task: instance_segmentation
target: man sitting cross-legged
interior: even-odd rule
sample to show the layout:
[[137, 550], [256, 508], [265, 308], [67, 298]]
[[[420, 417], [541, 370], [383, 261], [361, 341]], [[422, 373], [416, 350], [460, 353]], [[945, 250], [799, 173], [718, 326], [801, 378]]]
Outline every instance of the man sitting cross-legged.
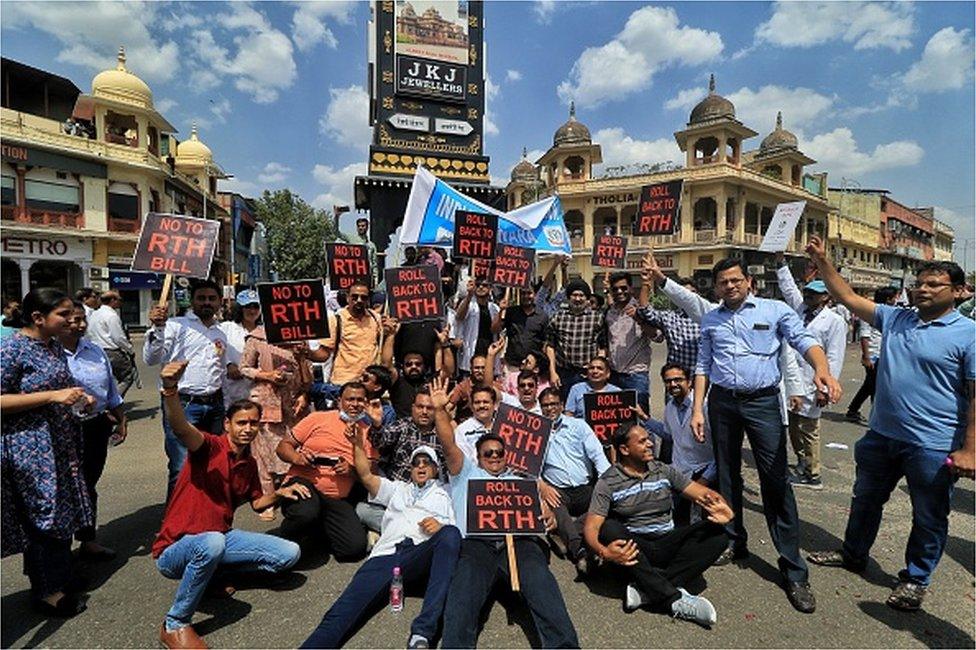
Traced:
[[364, 447], [364, 432], [351, 428], [346, 432], [354, 447], [354, 466], [357, 474], [369, 493], [371, 500], [385, 506], [382, 525], [383, 533], [374, 547], [369, 559], [362, 565], [342, 594], [325, 615], [315, 630], [303, 644], [302, 648], [335, 648], [340, 646], [354, 627], [373, 612], [387, 597], [394, 568], [398, 566], [404, 582], [428, 578], [422, 610], [412, 623], [408, 648], [427, 648], [437, 629], [457, 560], [461, 539], [455, 520], [451, 497], [437, 481], [438, 464], [436, 452], [428, 446], [418, 446], [411, 452], [409, 481], [395, 481], [373, 474]]
[[[732, 519], [733, 513], [720, 494], [692, 481], [675, 469], [654, 459], [652, 452], [653, 447], [647, 431], [638, 425], [618, 429], [613, 441], [618, 461], [600, 477], [594, 489], [592, 501], [584, 526], [584, 538], [598, 556], [622, 566], [635, 585], [628, 585], [625, 606], [628, 612], [643, 606], [706, 626], [716, 623], [716, 610], [706, 598], [689, 594], [683, 587], [701, 576], [726, 548], [728, 541], [723, 526]], [[707, 513], [707, 519], [676, 530], [671, 517], [673, 489], [701, 506]]]
[[257, 465], [248, 448], [260, 429], [261, 406], [246, 399], [230, 404], [224, 423], [225, 434], [219, 436], [200, 431], [186, 420], [176, 387], [187, 366], [186, 360], [169, 363], [161, 370], [163, 403], [170, 426], [188, 452], [187, 460], [179, 473], [158, 534], [151, 550], [158, 568], [165, 577], [181, 580], [175, 598], [160, 631], [160, 640], [165, 648], [207, 648], [191, 626], [192, 616], [216, 570], [278, 572], [286, 571], [299, 560], [300, 550], [297, 544], [277, 537], [232, 528], [234, 510], [247, 501], [256, 512], [272, 507], [282, 498], [297, 499], [310, 497], [309, 489], [301, 484], [283, 487], [270, 494], [263, 494], [258, 477]]

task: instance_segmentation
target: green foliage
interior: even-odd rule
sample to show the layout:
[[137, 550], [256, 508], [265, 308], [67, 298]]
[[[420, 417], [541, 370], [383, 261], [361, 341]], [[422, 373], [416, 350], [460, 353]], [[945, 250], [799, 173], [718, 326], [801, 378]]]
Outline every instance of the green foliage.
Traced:
[[649, 301], [650, 306], [659, 310], [666, 310], [673, 309], [674, 306], [669, 298], [663, 292], [651, 294]]
[[271, 257], [271, 269], [277, 273], [278, 280], [292, 280], [323, 277], [326, 271], [325, 241], [334, 241], [336, 234], [334, 221], [326, 210], [314, 208], [297, 195], [285, 189], [272, 192], [267, 191], [256, 201], [257, 213], [266, 228], [268, 245]]

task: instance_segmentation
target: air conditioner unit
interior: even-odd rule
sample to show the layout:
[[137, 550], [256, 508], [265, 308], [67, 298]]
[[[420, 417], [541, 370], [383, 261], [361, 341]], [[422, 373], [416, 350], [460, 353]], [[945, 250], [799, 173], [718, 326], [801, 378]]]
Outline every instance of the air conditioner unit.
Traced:
[[765, 265], [749, 265], [747, 268], [748, 272], [751, 276], [755, 276], [764, 275], [766, 271]]

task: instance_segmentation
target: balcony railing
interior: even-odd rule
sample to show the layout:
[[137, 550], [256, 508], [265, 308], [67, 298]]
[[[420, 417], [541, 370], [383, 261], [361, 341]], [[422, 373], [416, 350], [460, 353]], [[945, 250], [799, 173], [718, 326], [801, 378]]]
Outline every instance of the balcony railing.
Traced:
[[113, 217], [108, 217], [108, 230], [114, 232], [139, 233], [141, 224], [138, 218], [134, 219]]
[[20, 210], [15, 206], [3, 206], [0, 215], [3, 219], [21, 223], [69, 228], [84, 228], [84, 217], [83, 213], [57, 211], [27, 208], [24, 212]]
[[707, 230], [699, 230], [695, 231], [695, 235], [694, 240], [697, 243], [710, 243], [716, 241], [716, 230], [712, 229]]

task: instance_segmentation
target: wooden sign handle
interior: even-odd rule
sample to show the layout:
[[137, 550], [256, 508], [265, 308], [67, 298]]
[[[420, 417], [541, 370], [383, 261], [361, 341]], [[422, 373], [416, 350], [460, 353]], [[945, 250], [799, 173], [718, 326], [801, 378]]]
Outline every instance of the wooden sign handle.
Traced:
[[520, 592], [520, 584], [519, 580], [515, 549], [514, 538], [513, 534], [506, 534], [505, 538], [507, 549], [511, 586], [513, 592]]
[[161, 307], [165, 307], [168, 303], [173, 278], [173, 274], [167, 273], [165, 275], [163, 284], [158, 304]]

